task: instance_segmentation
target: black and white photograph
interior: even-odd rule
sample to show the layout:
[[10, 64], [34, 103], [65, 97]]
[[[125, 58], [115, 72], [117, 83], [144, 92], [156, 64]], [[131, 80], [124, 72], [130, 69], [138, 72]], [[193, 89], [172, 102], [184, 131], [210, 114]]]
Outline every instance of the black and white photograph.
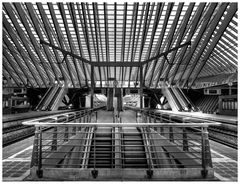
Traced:
[[33, 1], [5, 1], [1, 2], [2, 15], [1, 34], [2, 45], [1, 66], [2, 134], [1, 169], [3, 182], [74, 182], [231, 182], [238, 182], [238, 5], [238, 1], [131, 1]]

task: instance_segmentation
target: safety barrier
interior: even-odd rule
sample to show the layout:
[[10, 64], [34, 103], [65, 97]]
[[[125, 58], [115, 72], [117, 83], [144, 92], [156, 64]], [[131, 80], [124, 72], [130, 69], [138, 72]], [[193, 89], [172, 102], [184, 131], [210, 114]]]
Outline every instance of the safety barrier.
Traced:
[[[210, 148], [208, 137], [207, 127], [211, 125], [220, 125], [217, 123], [206, 123], [192, 122], [178, 123], [174, 120], [163, 118], [160, 122], [154, 121], [149, 121], [147, 112], [142, 112], [142, 121], [146, 123], [121, 123], [117, 121], [114, 123], [96, 123], [97, 117], [97, 113], [93, 111], [85, 111], [86, 115], [75, 114], [74, 122], [66, 123], [62, 122], [57, 119], [43, 122], [37, 121], [25, 122], [24, 125], [35, 125], [36, 129], [35, 136], [33, 153], [31, 174], [33, 178], [39, 178], [44, 177], [49, 178], [69, 180], [110, 179], [122, 180], [127, 179], [174, 179], [183, 178], [187, 179], [198, 178], [212, 178], [213, 176]], [[191, 131], [190, 128], [200, 128], [195, 131]], [[46, 128], [51, 128], [47, 131], [42, 130]]]

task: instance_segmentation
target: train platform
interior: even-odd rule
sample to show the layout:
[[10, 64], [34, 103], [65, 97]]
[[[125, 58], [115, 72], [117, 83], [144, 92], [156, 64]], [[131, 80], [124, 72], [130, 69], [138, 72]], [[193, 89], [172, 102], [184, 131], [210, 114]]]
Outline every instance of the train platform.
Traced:
[[[3, 148], [2, 161], [2, 173], [3, 181], [22, 181], [27, 180], [30, 173], [30, 166], [32, 154], [33, 144], [33, 137], [31, 137]], [[238, 173], [237, 150], [212, 141], [210, 141], [212, 161], [213, 162], [214, 172], [215, 179], [221, 181], [237, 181]], [[136, 117], [135, 113], [129, 112], [130, 111], [121, 112], [123, 116], [122, 122], [126, 123], [128, 122], [132, 122]], [[98, 117], [98, 121], [101, 122], [108, 121], [106, 122], [111, 122], [112, 118], [111, 116], [112, 112], [105, 112]]]

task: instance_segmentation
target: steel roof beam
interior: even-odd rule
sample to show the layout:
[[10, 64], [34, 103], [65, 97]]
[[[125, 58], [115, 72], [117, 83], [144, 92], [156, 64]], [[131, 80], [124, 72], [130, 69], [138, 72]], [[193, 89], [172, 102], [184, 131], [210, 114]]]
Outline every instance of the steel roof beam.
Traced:
[[[161, 3], [157, 3], [156, 14], [155, 12], [155, 17], [152, 30], [149, 45], [146, 56], [145, 58], [148, 59], [150, 58], [153, 46], [153, 42], [155, 37], [156, 31], [159, 24], [160, 17], [162, 12], [163, 8], [164, 5]], [[146, 81], [146, 77], [150, 67], [153, 64], [151, 63], [147, 63], [145, 69], [144, 77]], [[151, 85], [151, 83], [149, 83], [149, 88]], [[149, 23], [150, 25], [150, 20]]]
[[[70, 3], [69, 10], [70, 8], [70, 13], [72, 20], [76, 36], [77, 36], [77, 40], [79, 48], [80, 54], [83, 58], [84, 57], [83, 54], [82, 46], [79, 30], [79, 26], [78, 28], [76, 13], [75, 14], [76, 10], [74, 4], [75, 3]], [[85, 85], [88, 86], [88, 83], [86, 71], [86, 67], [84, 62], [80, 63], [82, 64], [83, 71], [85, 78]]]
[[8, 66], [3, 62], [2, 66], [4, 70], [5, 71], [9, 74], [15, 83], [18, 87], [22, 87], [21, 86], [13, 74], [15, 73], [8, 70], [12, 70], [8, 67], [10, 66]]
[[[121, 61], [124, 62], [125, 56], [125, 43], [126, 29], [127, 13], [127, 2], [125, 2], [124, 5], [124, 12], [123, 16], [124, 14], [123, 29], [122, 43], [121, 52]], [[120, 80], [121, 79], [122, 79], [122, 83], [123, 83], [124, 69], [124, 67], [121, 67], [120, 69], [121, 73], [120, 71], [119, 82]]]
[[[6, 35], [4, 35], [3, 38], [3, 40], [11, 54], [12, 55], [18, 66], [24, 74], [27, 79], [32, 79], [28, 81], [30, 82], [30, 83], [33, 88], [34, 84], [32, 82], [33, 78], [31, 77], [27, 71], [25, 66], [22, 64], [24, 63], [21, 58], [17, 52], [13, 47], [11, 43], [6, 37]], [[16, 62], [18, 61], [19, 61], [21, 62]]]
[[[42, 32], [41, 31], [41, 27], [39, 23], [38, 19], [36, 15], [36, 13], [31, 3], [26, 3], [26, 6], [28, 10], [30, 17], [34, 25], [35, 29], [35, 30], [37, 34], [40, 39], [40, 40], [44, 40], [44, 36]], [[54, 38], [52, 34], [50, 34], [54, 31], [51, 28], [51, 24], [50, 26], [48, 19], [47, 21], [47, 16], [43, 10], [41, 8], [39, 11], [41, 16], [44, 27], [46, 30], [47, 35], [49, 40], [51, 44], [54, 44]], [[65, 80], [68, 78], [69, 78], [67, 72], [66, 74], [66, 70], [64, 74], [64, 69], [67, 70], [62, 66], [64, 65], [59, 63], [61, 63], [61, 59], [60, 59], [59, 55], [56, 50], [53, 49], [54, 54], [56, 59], [56, 61], [59, 66], [61, 73]], [[46, 54], [47, 52], [48, 57], [54, 57], [48, 48], [47, 48], [45, 44], [43, 47], [45, 51]]]
[[[13, 30], [12, 26], [8, 23], [4, 16], [3, 17], [3, 24], [6, 29], [7, 31], [8, 29], [8, 33], [10, 36], [12, 41], [16, 47], [18, 51], [22, 57], [22, 58], [29, 58], [29, 57], [25, 50], [23, 49], [21, 44], [20, 44], [16, 35], [17, 35]], [[42, 78], [41, 77], [37, 69], [36, 68], [36, 66], [32, 64], [32, 65], [26, 61], [26, 59], [25, 60], [23, 59], [28, 67], [28, 68], [35, 80], [38, 86], [41, 87], [42, 85], [40, 81], [38, 80]], [[39, 77], [38, 78], [37, 74], [35, 74], [38, 73]], [[43, 80], [41, 80], [41, 81], [43, 82], [43, 86], [44, 84]], [[35, 71], [37, 71], [35, 72], [37, 73], [32, 73]], [[35, 68], [33, 68], [34, 66]]]
[[[97, 31], [99, 35], [100, 40], [99, 38], [99, 40], [101, 52], [102, 54], [101, 53], [102, 57], [102, 61], [104, 61], [103, 45], [102, 40], [101, 31], [100, 18], [99, 20], [98, 7], [96, 3], [95, 4], [96, 12], [97, 28], [98, 30]], [[105, 76], [105, 80], [108, 80], [109, 76], [108, 68], [110, 67], [105, 67], [103, 68]], [[105, 39], [105, 44], [106, 42], [106, 37]]]
[[[203, 13], [204, 9], [206, 5], [206, 3], [200, 3], [198, 8], [190, 24], [191, 25], [192, 25], [191, 27], [187, 38], [186, 41], [190, 41], [192, 38], [194, 34], [198, 24], [199, 24], [200, 19]], [[182, 62], [184, 61], [183, 58], [186, 54], [187, 50], [187, 47], [184, 47], [181, 51], [179, 58], [179, 61], [173, 71], [173, 76], [170, 81], [170, 85], [172, 84], [175, 78], [179, 68]]]
[[[183, 19], [179, 28], [179, 34], [176, 41], [176, 45], [179, 45], [182, 41], [184, 38], [184, 33], [187, 32], [187, 28], [188, 22], [192, 13], [193, 9], [195, 5], [195, 3], [190, 3]], [[164, 80], [165, 83], [168, 78], [168, 74], [170, 73], [170, 69], [171, 70], [174, 63], [177, 52], [177, 50], [175, 50], [174, 52], [173, 50], [171, 57], [170, 62], [171, 63], [166, 66], [167, 70], [166, 68], [166, 74]], [[186, 52], [187, 48], [188, 47], [183, 47], [185, 48], [181, 49], [186, 51], [184, 53]], [[186, 40], [188, 41], [192, 40], [190, 39], [192, 38], [188, 39]], [[181, 62], [182, 61], [178, 62], [181, 63]], [[196, 26], [197, 22], [195, 25]], [[194, 29], [195, 31], [195, 28]]]
[[187, 83], [192, 75], [194, 70], [195, 70], [200, 59], [202, 55], [203, 54], [206, 47], [211, 39], [213, 34], [214, 34], [214, 31], [219, 23], [219, 22], [224, 14], [225, 10], [226, 10], [229, 3], [222, 3], [220, 6], [218, 11], [214, 17], [210, 25], [207, 30], [206, 36], [202, 39], [200, 47], [198, 50], [197, 55], [194, 59], [193, 62], [192, 66], [189, 72], [188, 73], [186, 78], [184, 82], [183, 83], [182, 87], [184, 87]]
[[[25, 28], [30, 38], [30, 40], [37, 54], [43, 65], [44, 67], [45, 65], [45, 71], [47, 67], [48, 67], [47, 62], [44, 61], [47, 60], [43, 57], [44, 53], [40, 47], [39, 43], [37, 43], [35, 36], [33, 34], [26, 17], [23, 12], [25, 12], [24, 11], [19, 3], [14, 3], [14, 5], [20, 17], [21, 21]], [[50, 65], [56, 80], [59, 82], [59, 76], [56, 74], [58, 73], [55, 67], [54, 62], [56, 61], [53, 61], [51, 56], [50, 55], [49, 50], [45, 47], [44, 46], [44, 50]], [[40, 52], [41, 51], [43, 52]], [[51, 80], [50, 81], [51, 83]]]
[[[116, 62], [117, 55], [116, 53], [117, 49], [116, 45], [117, 47], [117, 4], [115, 1], [114, 6], [114, 62]], [[114, 77], [116, 80], [116, 67], [114, 67]]]
[[5, 57], [7, 62], [8, 62], [15, 73], [22, 82], [23, 85], [27, 86], [27, 81], [26, 83], [27, 79], [25, 82], [25, 79], [22, 74], [23, 74], [22, 70], [21, 73], [19, 69], [18, 71], [18, 68], [13, 60], [13, 59], [10, 54], [10, 53], [7, 52], [6, 49], [3, 48], [3, 54]]
[[[65, 47], [65, 40], [62, 35], [62, 32], [60, 27], [54, 10], [53, 5], [52, 3], [47, 3], [52, 19], [56, 32], [56, 33], [60, 47], [64, 49]], [[69, 74], [73, 87], [77, 88], [76, 87], [74, 79], [72, 65], [71, 65], [69, 60], [66, 56], [65, 58], [65, 61]], [[38, 8], [39, 10], [43, 11], [43, 9], [42, 4], [38, 3], [37, 2]], [[41, 40], [40, 39], [40, 43], [44, 44], [45, 43], [47, 45], [45, 41]], [[63, 55], [65, 55], [67, 54], [63, 52]], [[54, 48], [53, 45], [52, 47]]]
[[[230, 5], [228, 9], [226, 10], [227, 14], [224, 16], [224, 20], [223, 20], [221, 25], [220, 25], [218, 30], [217, 31], [217, 32], [212, 40], [211, 44], [208, 49], [207, 52], [204, 57], [201, 63], [199, 68], [197, 70], [196, 74], [193, 78], [192, 82], [190, 83], [190, 87], [192, 86], [198, 76], [208, 60], [211, 54], [221, 37], [224, 33], [228, 25], [232, 19], [235, 14], [237, 10], [237, 3], [230, 3]], [[219, 15], [220, 19], [223, 14], [226, 8], [222, 8], [224, 9], [223, 13]], [[228, 3], [225, 4], [228, 5]]]
[[[135, 19], [134, 19], [136, 12], [136, 3], [134, 3], [132, 12], [130, 28], [130, 36], [128, 40], [127, 53], [126, 60], [128, 61], [131, 48], [133, 53], [133, 48], [130, 47], [132, 40], [133, 35], [134, 37], [133, 33], [134, 34], [133, 30], [134, 28], [134, 23]], [[130, 72], [130, 68], [129, 71], [129, 77], [127, 80], [126, 76], [127, 78], [126, 72], [128, 68], [125, 71], [125, 79], [124, 79], [125, 81], [128, 80], [128, 87], [130, 84], [130, 76], [131, 78]], [[132, 58], [131, 60], [132, 54], [130, 57], [130, 62], [133, 62]]]
[[[75, 3], [77, 4], [77, 8], [80, 20], [82, 30], [84, 37], [84, 41], [85, 41], [88, 54], [89, 59], [89, 63], [93, 62], [92, 61], [92, 57], [89, 41], [88, 26], [86, 20], [85, 10], [84, 12], [83, 10], [84, 6], [82, 9], [82, 10], [81, 12], [80, 5], [79, 3]], [[87, 69], [89, 76], [89, 80], [90, 82], [91, 74], [91, 67], [90, 69], [89, 65], [85, 65], [87, 66], [86, 70]], [[95, 78], [97, 78], [96, 75], [95, 71], [94, 74]], [[81, 47], [84, 48], [84, 46]]]
[[185, 66], [179, 78], [178, 79], [178, 84], [182, 79], [182, 78], [184, 75], [188, 66], [190, 63], [192, 57], [198, 45], [201, 40], [204, 33], [208, 27], [208, 24], [210, 20], [212, 15], [213, 15], [214, 11], [217, 6], [217, 3], [211, 3], [208, 9], [204, 15], [204, 19], [197, 36], [196, 37], [193, 44], [192, 44], [191, 48], [192, 48], [190, 52], [188, 53], [187, 54], [185, 58], [184, 57], [185, 62]]
[[[149, 47], [147, 53], [146, 59], [149, 59], [151, 55], [153, 46], [153, 42], [156, 34], [157, 28], [159, 24], [160, 18], [164, 7], [164, 3], [158, 3], [157, 6], [154, 22], [152, 31], [151, 36]], [[152, 63], [151, 62], [148, 66], [148, 62], [145, 70], [145, 79], [147, 74], [147, 73], [152, 65], [154, 64]], [[150, 72], [151, 77], [152, 75], [154, 71], [155, 70], [151, 71]], [[149, 88], [151, 85], [151, 79], [150, 77]]]
[[[93, 12], [94, 20], [95, 34], [96, 39], [95, 41], [94, 38], [92, 23], [89, 10], [89, 6], [87, 2], [86, 4], [87, 10], [85, 9], [84, 3], [81, 3], [83, 12], [84, 18], [86, 19], [85, 22], [86, 24], [87, 20], [86, 11], [87, 11], [88, 17], [90, 28], [91, 33], [92, 37], [93, 45], [95, 53], [95, 57], [97, 58], [97, 62], [100, 62], [99, 47], [98, 40], [99, 42], [98, 37], [97, 29], [96, 18], [96, 14], [94, 4], [93, 7]], [[100, 67], [98, 67], [100, 82], [101, 88], [102, 86], [102, 78], [101, 71]], [[95, 42], [96, 40], [96, 45], [95, 46]], [[105, 70], [104, 73], [105, 75]], [[89, 43], [90, 45], [90, 42]]]
[[[107, 5], [104, 1], [104, 22], [105, 38], [105, 46], [106, 50], [105, 55], [107, 63], [108, 62], [110, 61], [109, 54], [109, 42], [108, 27], [108, 12], [107, 14], [108, 10], [107, 12], [108, 8], [107, 10]], [[107, 67], [107, 79], [108, 79], [110, 75], [111, 78], [111, 71], [109, 67]]]
[[[150, 2], [146, 3], [146, 8], [145, 13], [143, 27], [144, 25], [143, 30], [141, 42], [139, 54], [139, 61], [137, 62], [141, 62], [143, 51], [144, 45], [146, 38], [146, 36], [148, 28], [148, 19], [150, 4]], [[136, 84], [137, 82], [139, 77], [139, 73], [140, 67], [137, 68], [137, 74], [136, 72], [137, 77], [136, 78]], [[142, 77], [144, 81], [143, 82], [143, 86], [145, 86], [145, 78], [143, 78], [143, 75]], [[152, 17], [149, 17], [149, 21], [151, 18]], [[142, 69], [143, 70], [143, 66]], [[143, 71], [141, 72], [143, 73]]]
[[[140, 18], [139, 23], [140, 21], [137, 33], [137, 37], [135, 43], [133, 43], [133, 47], [134, 51], [133, 52], [134, 54], [132, 58], [133, 58], [132, 61], [134, 61], [136, 56], [137, 50], [138, 45], [139, 41], [140, 34], [143, 21], [144, 14], [145, 4], [145, 2], [142, 6]], [[134, 77], [132, 77], [132, 80], [135, 80], [133, 79], [136, 75], [136, 79], [135, 81], [137, 80], [137, 76], [136, 73]], [[137, 68], [134, 68], [135, 73], [137, 70]], [[132, 68], [131, 73], [133, 70]]]
[[[167, 44], [165, 48], [165, 50], [167, 50], [168, 51], [173, 43], [174, 34], [177, 27], [177, 24], [179, 20], [179, 18], [181, 14], [184, 3], [179, 3], [175, 17], [173, 22], [169, 33], [167, 38], [165, 42]], [[165, 64], [165, 61], [167, 57], [168, 56], [164, 57], [162, 63], [160, 65], [160, 69], [159, 74], [157, 80], [157, 82], [155, 86], [157, 86], [160, 80], [160, 78], [162, 74]]]
[[[67, 36], [67, 41], [70, 47], [70, 49], [72, 53], [76, 52], [76, 49], [73, 43], [72, 42], [72, 37], [69, 30], [68, 23], [66, 17], [65, 11], [63, 5], [63, 3], [57, 3], [58, 5], [58, 7], [60, 11], [61, 16], [63, 20], [64, 26]], [[77, 65], [76, 59], [73, 57], [72, 56], [73, 62], [77, 76], [77, 80], [78, 78], [80, 88], [82, 87], [81, 82], [81, 77], [79, 73], [79, 67]]]
[[[20, 26], [17, 19], [14, 15], [16, 15], [13, 10], [11, 4], [7, 3], [4, 3], [4, 7], [13, 24], [16, 29], [17, 32], [22, 41], [24, 46], [28, 52], [29, 54], [29, 55], [34, 62], [33, 62], [36, 67], [38, 70], [40, 75], [45, 72], [51, 84], [52, 83], [53, 83], [50, 72], [49, 71], [47, 68], [49, 67], [44, 63], [42, 63], [42, 64], [44, 71], [40, 69], [39, 65], [40, 63], [35, 60], [38, 58], [34, 58], [33, 54], [34, 52], [38, 54], [37, 55], [41, 62], [44, 60], [40, 52], [39, 53], [39, 48], [36, 47], [38, 47], [34, 41], [35, 39], [35, 37], [31, 34], [31, 31], [29, 32], [29, 29], [26, 29], [27, 33], [29, 33], [30, 33], [30, 35], [28, 34], [29, 38], [29, 39], [26, 36], [26, 34], [24, 34], [24, 31]], [[34, 49], [34, 51], [33, 51], [30, 46], [30, 42], [32, 44]], [[44, 79], [43, 76], [42, 78], [44, 81], [45, 85], [47, 85], [47, 83]], [[30, 39], [30, 41], [28, 40]]]
[[[138, 11], [139, 3], [134, 3], [134, 10], [132, 19], [133, 29], [133, 36], [132, 36], [133, 38], [131, 50], [131, 61], [129, 62], [134, 62], [134, 57], [135, 43], [136, 31], [137, 23]], [[130, 87], [130, 78], [131, 80], [132, 67], [130, 67], [129, 72], [128, 87]], [[130, 44], [131, 40], [130, 38], [129, 44], [129, 48], [130, 48]]]
[[[30, 47], [29, 41], [28, 41], [24, 32], [19, 25], [17, 21], [13, 21], [14, 14], [11, 14], [9, 11], [8, 14], [10, 13], [10, 16], [13, 24], [16, 29], [17, 32], [18, 37], [19, 36], [25, 49], [27, 50], [28, 55], [31, 59], [36, 69], [36, 70], [41, 78], [41, 79], [46, 87], [47, 87], [47, 83], [42, 75], [43, 72], [39, 66], [39, 64], [34, 56], [33, 52]], [[13, 33], [13, 29], [14, 30], [8, 22], [5, 16], [3, 16], [3, 23], [6, 28], [7, 31], [8, 29], [8, 32], [12, 31], [13, 35], [14, 34], [17, 34], [15, 33]], [[6, 4], [4, 3], [4, 5], [8, 5]], [[14, 36], [16, 37], [16, 35]], [[16, 39], [18, 38], [14, 38]], [[49, 79], [50, 81], [50, 78]]]
[[[167, 8], [166, 13], [164, 20], [163, 27], [162, 25], [162, 30], [159, 37], [157, 44], [156, 48], [155, 46], [155, 51], [156, 55], [159, 55], [161, 51], [161, 48], [163, 40], [165, 33], [165, 29], [166, 31], [168, 21], [174, 4], [173, 3], [169, 3]], [[150, 78], [150, 82], [149, 83], [151, 84], [153, 79], [154, 73], [158, 73], [158, 70], [156, 68], [157, 62], [159, 58], [158, 56], [154, 61], [153, 66], [153, 71]], [[155, 87], [155, 89], [157, 85], [156, 83]]]

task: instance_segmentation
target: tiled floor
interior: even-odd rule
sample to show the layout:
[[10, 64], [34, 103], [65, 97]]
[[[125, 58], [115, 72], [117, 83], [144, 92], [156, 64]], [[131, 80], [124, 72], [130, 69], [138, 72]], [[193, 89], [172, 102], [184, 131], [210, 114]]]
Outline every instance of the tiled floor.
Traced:
[[31, 159], [32, 150], [32, 146], [31, 146], [3, 160], [2, 167], [3, 171], [2, 175], [3, 177], [3, 181], [22, 181], [25, 177], [29, 175], [29, 171]]

